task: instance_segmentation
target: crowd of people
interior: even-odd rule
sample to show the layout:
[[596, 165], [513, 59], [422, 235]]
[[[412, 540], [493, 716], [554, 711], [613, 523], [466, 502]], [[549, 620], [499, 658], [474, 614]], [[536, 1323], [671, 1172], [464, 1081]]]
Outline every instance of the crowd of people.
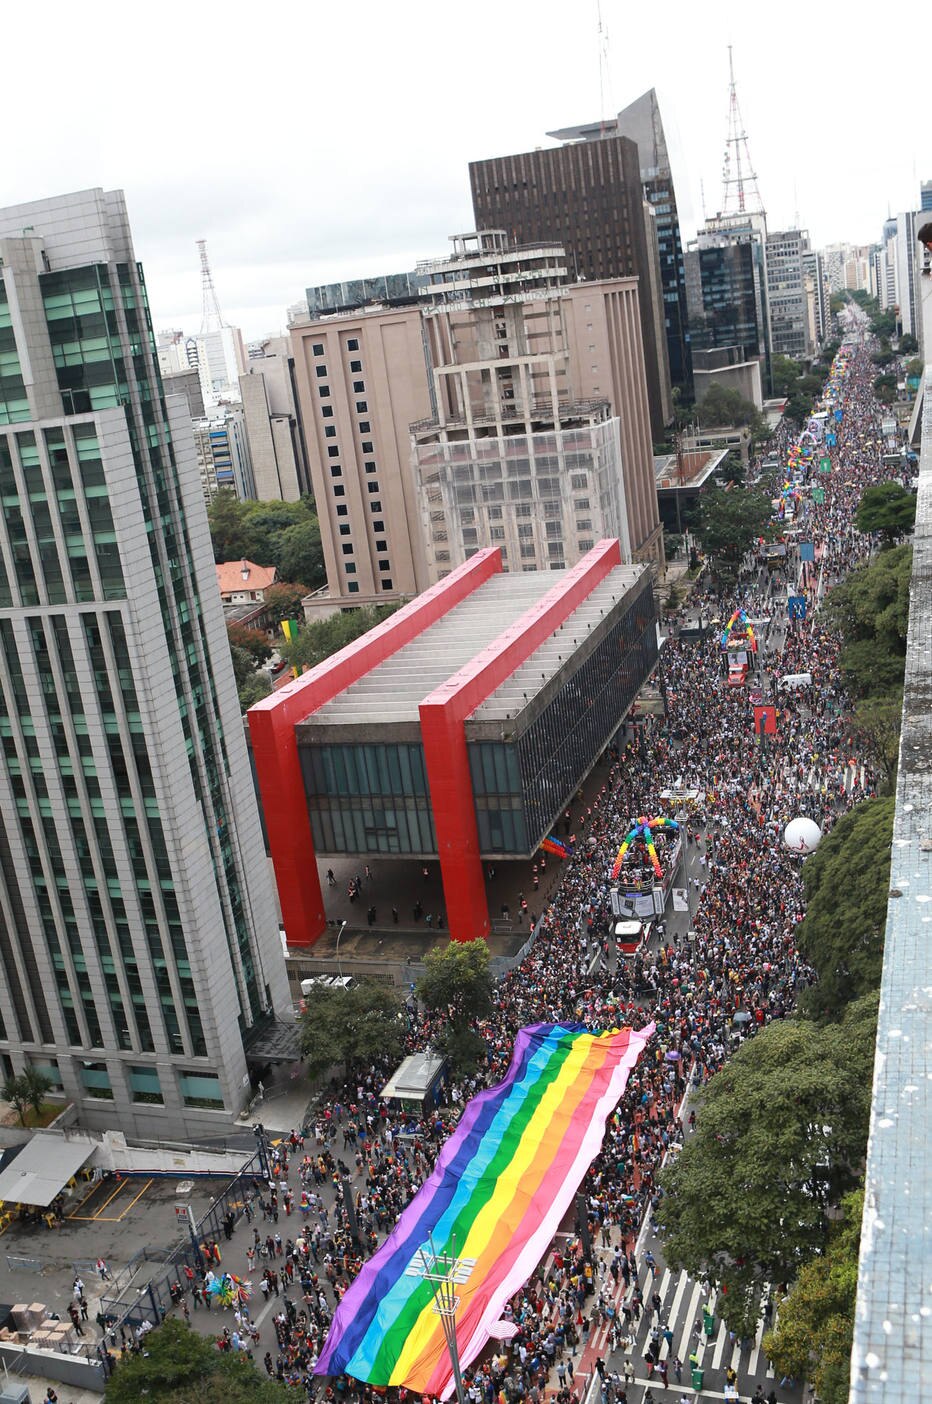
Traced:
[[[644, 1300], [636, 1248], [641, 1223], [657, 1202], [656, 1176], [666, 1152], [685, 1135], [679, 1111], [690, 1079], [697, 1085], [715, 1074], [736, 1041], [793, 1011], [798, 990], [815, 979], [796, 949], [794, 931], [804, 912], [800, 860], [783, 847], [782, 832], [789, 819], [805, 813], [825, 829], [874, 787], [870, 756], [850, 768], [836, 638], [819, 621], [820, 595], [867, 556], [871, 543], [851, 526], [862, 490], [883, 476], [868, 344], [859, 345], [843, 378], [832, 473], [821, 478], [825, 500], [807, 503], [804, 529], [817, 548], [814, 569], [769, 571], [754, 553], [744, 560], [736, 588], [696, 587], [670, 630], [660, 664], [666, 716], [644, 718], [605, 756], [598, 790], [569, 811], [578, 841], [527, 957], [497, 986], [493, 1016], [482, 1029], [488, 1059], [481, 1074], [452, 1089], [450, 1107], [421, 1119], [389, 1109], [378, 1095], [385, 1077], [379, 1068], [319, 1105], [315, 1120], [273, 1150], [268, 1179], [253, 1181], [246, 1208], [252, 1236], [238, 1267], [256, 1286], [220, 1339], [221, 1348], [262, 1352], [269, 1375], [323, 1397], [375, 1400], [371, 1388], [348, 1379], [322, 1380], [313, 1373], [335, 1308], [366, 1257], [382, 1241], [428, 1174], [467, 1097], [505, 1075], [518, 1029], [534, 1021], [572, 1021], [598, 1028], [654, 1022], [657, 1027], [607, 1127], [602, 1149], [585, 1176], [575, 1222], [506, 1310], [518, 1333], [466, 1373], [469, 1404], [538, 1404], [547, 1388], [563, 1404], [579, 1397], [576, 1367], [591, 1329], [605, 1323], [611, 1345], [621, 1346], [650, 1302]], [[676, 776], [683, 847], [691, 869], [689, 930], [669, 933], [631, 960], [617, 958], [611, 939], [611, 867], [620, 842], [638, 816], [668, 814], [671, 778]], [[726, 619], [738, 605], [771, 624], [760, 632], [755, 681], [779, 712], [775, 735], [757, 735], [748, 689], [729, 688], [722, 674], [720, 633], [681, 639], [679, 630], [694, 618]], [[631, 1378], [596, 1359], [604, 1404], [625, 1404]], [[657, 1350], [658, 1385], [681, 1376], [682, 1362]], [[806, 619], [787, 621], [787, 586], [808, 598]], [[782, 423], [767, 449], [785, 461], [790, 432]], [[784, 674], [810, 674], [812, 682], [793, 692], [777, 690]], [[425, 1018], [411, 1028], [414, 1043], [428, 1039], [431, 1025]], [[202, 1279], [183, 1290], [209, 1307]], [[270, 1327], [255, 1324], [269, 1301]]]

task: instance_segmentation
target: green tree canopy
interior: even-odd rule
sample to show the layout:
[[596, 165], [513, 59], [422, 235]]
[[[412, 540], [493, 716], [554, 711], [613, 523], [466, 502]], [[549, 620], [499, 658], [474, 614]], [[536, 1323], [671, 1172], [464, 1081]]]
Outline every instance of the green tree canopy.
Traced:
[[770, 500], [761, 493], [716, 488], [702, 492], [695, 530], [706, 554], [737, 564], [758, 538], [766, 534], [771, 523], [772, 511]]
[[451, 941], [446, 947], [434, 947], [425, 957], [425, 972], [417, 984], [417, 997], [430, 1013], [440, 1017], [444, 1031], [434, 1043], [447, 1056], [456, 1072], [463, 1073], [471, 1071], [485, 1055], [485, 1044], [476, 1030], [477, 1023], [488, 1017], [492, 1009], [494, 982], [490, 967], [488, 946], [483, 939], [468, 942]]
[[714, 427], [750, 426], [756, 422], [758, 411], [753, 402], [742, 397], [737, 390], [714, 383], [695, 407], [695, 414], [704, 427]]
[[774, 394], [778, 397], [785, 397], [789, 395], [802, 374], [802, 367], [796, 360], [784, 355], [776, 354], [772, 357], [771, 368], [771, 377]]
[[105, 1404], [137, 1404], [144, 1399], [150, 1404], [191, 1404], [212, 1398], [227, 1404], [283, 1404], [291, 1396], [284, 1386], [260, 1376], [253, 1362], [243, 1354], [218, 1351], [213, 1339], [196, 1333], [186, 1324], [174, 1318], [169, 1319], [145, 1336], [142, 1351], [121, 1362], [105, 1385]]
[[891, 695], [901, 688], [904, 674], [912, 561], [912, 547], [904, 546], [881, 552], [873, 561], [850, 572], [842, 583], [831, 590], [825, 605], [825, 619], [842, 637], [840, 664], [849, 688], [858, 696]]
[[893, 796], [865, 800], [841, 818], [803, 865], [803, 881], [806, 894], [806, 915], [796, 930], [797, 945], [805, 959], [816, 969], [818, 984], [803, 994], [799, 1007], [822, 1018], [837, 1018], [850, 1002], [879, 988], [887, 910], [894, 801]]
[[883, 768], [887, 791], [892, 790], [898, 762], [903, 702], [902, 690], [897, 688], [889, 694], [861, 698], [856, 702], [852, 717], [856, 730]]
[[248, 627], [238, 623], [233, 622], [227, 624], [227, 632], [230, 646], [247, 652], [253, 659], [256, 665], [266, 662], [272, 656], [272, 648], [266, 635], [262, 630]]
[[313, 1078], [340, 1062], [353, 1074], [359, 1067], [383, 1058], [396, 1059], [402, 1050], [405, 1025], [402, 1008], [392, 988], [371, 980], [362, 980], [353, 988], [314, 988], [306, 1000], [306, 1010], [301, 1020], [301, 1045], [309, 1075]]
[[917, 496], [896, 481], [887, 481], [867, 487], [862, 494], [855, 513], [855, 526], [864, 533], [880, 532], [889, 546], [914, 528]]
[[238, 688], [238, 698], [241, 711], [244, 713], [257, 702], [270, 695], [272, 691], [272, 685], [268, 677], [263, 673], [254, 670]]
[[208, 505], [208, 520], [215, 559], [217, 563], [244, 559], [248, 554], [249, 539], [246, 527], [246, 516], [247, 504], [240, 501], [233, 489], [225, 488], [215, 494]]
[[727, 1286], [717, 1305], [728, 1326], [742, 1335], [754, 1334], [764, 1283], [788, 1282], [825, 1245], [829, 1209], [853, 1185], [866, 1149], [876, 1020], [876, 995], [852, 1005], [840, 1024], [822, 1027], [800, 1017], [774, 1022], [746, 1043], [711, 1080], [701, 1100], [696, 1132], [661, 1176], [665, 1253], [669, 1266]]
[[392, 604], [334, 613], [325, 619], [314, 622], [301, 629], [296, 640], [282, 643], [279, 650], [290, 666], [297, 668], [299, 672], [306, 668], [314, 666], [386, 619], [398, 608], [398, 604]]
[[853, 1191], [842, 1199], [843, 1218], [830, 1227], [825, 1253], [803, 1266], [788, 1298], [781, 1304], [776, 1328], [764, 1336], [763, 1349], [780, 1374], [811, 1381], [822, 1404], [847, 1404], [850, 1384], [850, 1364], [857, 1286], [859, 1245], [863, 1208], [864, 1191]]
[[296, 583], [280, 582], [266, 589], [264, 596], [264, 603], [272, 624], [277, 625], [284, 619], [296, 619], [300, 623], [304, 617], [301, 601], [309, 592], [306, 586]]
[[902, 355], [913, 355], [919, 351], [919, 345], [917, 339], [911, 333], [906, 333], [899, 338], [899, 353]]
[[282, 532], [277, 547], [277, 564], [281, 575], [288, 580], [308, 580], [315, 589], [322, 583], [325, 574], [323, 552], [319, 525], [317, 517], [290, 526]]

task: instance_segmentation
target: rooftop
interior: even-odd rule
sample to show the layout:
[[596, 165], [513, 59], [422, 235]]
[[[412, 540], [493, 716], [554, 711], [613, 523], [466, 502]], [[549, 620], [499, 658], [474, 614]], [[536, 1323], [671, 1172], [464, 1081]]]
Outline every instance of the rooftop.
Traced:
[[[311, 714], [300, 726], [299, 732], [311, 738], [311, 728], [350, 725], [419, 724], [419, 703], [485, 649], [567, 575], [566, 570], [496, 574], [407, 645]], [[516, 716], [548, 683], [609, 610], [644, 575], [644, 566], [616, 566], [559, 628], [478, 707], [472, 716], [477, 721], [505, 720]]]
[[215, 566], [218, 586], [221, 596], [246, 591], [268, 590], [277, 580], [277, 569], [273, 566], [261, 566], [247, 560], [219, 563]]

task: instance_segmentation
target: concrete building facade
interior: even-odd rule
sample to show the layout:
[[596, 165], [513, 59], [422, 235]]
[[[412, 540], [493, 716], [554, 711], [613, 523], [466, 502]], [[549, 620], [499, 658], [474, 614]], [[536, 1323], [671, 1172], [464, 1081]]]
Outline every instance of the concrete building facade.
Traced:
[[257, 497], [245, 417], [240, 406], [224, 405], [213, 409], [203, 418], [191, 422], [202, 492], [207, 505], [221, 489], [232, 489], [241, 500], [251, 500]]
[[135, 260], [123, 195], [97, 189], [0, 210], [0, 483], [4, 505], [0, 525], [0, 816], [0, 1061], [6, 1074], [37, 1066], [77, 1105], [85, 1125], [165, 1138], [208, 1134], [226, 1124], [249, 1098], [247, 1040], [288, 998], [271, 892], [187, 413], [179, 399], [164, 400], [141, 267]]
[[251, 350], [245, 373], [239, 376], [239, 389], [251, 457], [256, 496], [260, 500], [296, 501], [311, 490], [306, 453], [304, 431], [296, 396], [290, 340], [285, 336], [267, 339]]
[[297, 324], [291, 328], [296, 390], [306, 439], [310, 477], [318, 512], [327, 578], [325, 610], [336, 604], [355, 605], [380, 604], [416, 594], [427, 581], [418, 502], [410, 466], [410, 424], [428, 415], [431, 407], [420, 311], [416, 304], [392, 308], [378, 305]]
[[809, 329], [809, 312], [806, 298], [804, 259], [810, 248], [807, 231], [791, 230], [768, 232], [766, 248], [767, 301], [770, 329], [771, 353], [802, 360], [811, 355], [814, 348]]
[[654, 304], [662, 281], [653, 216], [645, 212], [638, 146], [626, 137], [609, 135], [599, 140], [575, 141], [565, 145], [470, 163], [470, 177], [476, 228], [505, 230], [516, 245], [559, 243], [565, 248], [570, 279], [594, 281], [634, 276], [639, 279], [639, 303], [652, 434], [659, 439], [672, 418], [670, 370], [662, 307]]
[[612, 118], [550, 132], [549, 136], [564, 142], [601, 140], [607, 136], [621, 136], [634, 141], [638, 148], [643, 193], [653, 209], [658, 252], [661, 287], [660, 297], [671, 383], [688, 392], [691, 387], [691, 368], [683, 248], [669, 154], [655, 89], [649, 89]]

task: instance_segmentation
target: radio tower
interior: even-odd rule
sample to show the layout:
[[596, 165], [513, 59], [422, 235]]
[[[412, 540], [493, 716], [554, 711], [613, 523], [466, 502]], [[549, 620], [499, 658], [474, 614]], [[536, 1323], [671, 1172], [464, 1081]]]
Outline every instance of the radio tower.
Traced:
[[728, 130], [723, 167], [723, 193], [722, 216], [750, 213], [759, 214], [764, 213], [756, 176], [751, 163], [747, 139], [737, 98], [731, 45], [729, 45], [729, 105]]
[[197, 240], [201, 266], [203, 308], [202, 315], [201, 336], [227, 326], [222, 314], [213, 282], [208, 259], [206, 241]]

